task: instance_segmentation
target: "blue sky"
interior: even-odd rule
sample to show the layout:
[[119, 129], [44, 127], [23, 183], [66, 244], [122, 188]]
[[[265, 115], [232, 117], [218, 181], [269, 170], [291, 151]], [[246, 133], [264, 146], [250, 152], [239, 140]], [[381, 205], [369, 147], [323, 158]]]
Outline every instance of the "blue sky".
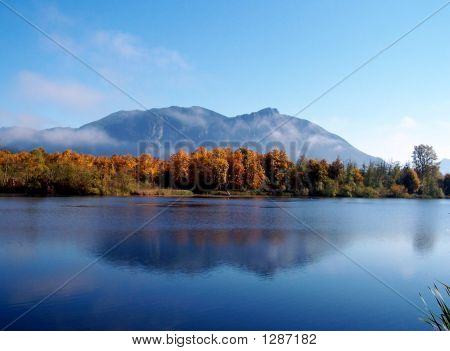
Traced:
[[[268, 106], [278, 108], [282, 113], [293, 114], [360, 64], [411, 28], [442, 5], [444, 1], [230, 1], [44, 1], [24, 1], [4, 0], [66, 47], [116, 83], [148, 108], [176, 105], [187, 106], [199, 105], [229, 116], [255, 111]], [[450, 158], [450, 5], [436, 16], [300, 115], [345, 138], [362, 151], [391, 160], [408, 161], [414, 144], [425, 143], [433, 145], [441, 158]], [[58, 126], [78, 126], [118, 110], [141, 109], [135, 102], [126, 97], [65, 53], [4, 7], [0, 5], [0, 78], [0, 126], [18, 125], [39, 128]]]

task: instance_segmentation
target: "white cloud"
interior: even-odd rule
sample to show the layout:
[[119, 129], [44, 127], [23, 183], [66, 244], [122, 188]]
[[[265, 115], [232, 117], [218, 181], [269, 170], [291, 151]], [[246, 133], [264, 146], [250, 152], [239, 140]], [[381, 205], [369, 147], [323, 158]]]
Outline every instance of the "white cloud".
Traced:
[[19, 74], [18, 83], [19, 91], [23, 97], [31, 99], [40, 102], [62, 105], [66, 107], [74, 108], [87, 108], [92, 107], [99, 103], [103, 98], [103, 94], [98, 91], [77, 82], [71, 82], [56, 80], [52, 80], [40, 74], [28, 71], [24, 71]]
[[169, 49], [162, 47], [152, 48], [149, 52], [149, 56], [150, 60], [159, 66], [163, 67], [168, 66], [175, 66], [182, 69], [187, 69], [190, 67], [189, 64], [183, 56], [178, 52], [174, 50]]
[[143, 47], [140, 44], [135, 36], [126, 33], [100, 30], [93, 33], [89, 43], [86, 44], [91, 45], [97, 50], [104, 52], [111, 52], [125, 58], [144, 58], [147, 54], [147, 50]]
[[20, 143], [24, 141], [33, 141], [36, 135], [36, 131], [29, 128], [13, 127], [12, 128], [0, 129], [0, 146], [2, 147], [12, 145], [10, 144]]
[[[77, 38], [61, 31], [51, 33], [52, 38], [75, 54], [81, 57], [92, 65], [97, 69], [106, 69], [107, 71], [120, 70], [124, 70], [127, 74], [135, 72], [138, 67], [140, 73], [150, 72], [154, 72], [155, 68], [163, 69], [189, 70], [191, 66], [187, 59], [179, 52], [173, 49], [161, 46], [151, 46], [146, 43], [139, 37], [129, 33], [115, 30], [86, 30], [83, 32], [79, 33]], [[46, 42], [44, 42], [46, 47], [61, 50]]]
[[[60, 30], [51, 34], [59, 43], [91, 66], [102, 75], [133, 96], [145, 106], [160, 105], [160, 98], [166, 96], [166, 92], [173, 94], [177, 89], [181, 96], [195, 83], [194, 71], [189, 61], [178, 51], [168, 47], [150, 45], [141, 38], [132, 34], [120, 31], [84, 29], [75, 36], [64, 30]], [[59, 55], [61, 49], [44, 41], [45, 48], [52, 49], [53, 57], [63, 59], [64, 75], [68, 72], [80, 72], [79, 78], [84, 76], [85, 70], [80, 64], [67, 55]], [[131, 102], [134, 107], [135, 103], [126, 98], [119, 106], [117, 98], [118, 91], [109, 86], [105, 92], [107, 99], [103, 104], [110, 112], [114, 109], [122, 109]], [[104, 84], [98, 77], [98, 84]], [[58, 75], [58, 66], [54, 72]]]
[[[167, 105], [167, 96], [177, 96], [179, 100], [168, 102], [171, 104], [178, 103], [187, 92], [191, 93], [192, 87], [196, 87], [195, 70], [185, 56], [174, 48], [165, 47], [159, 42], [150, 41], [145, 37], [115, 29], [96, 27], [82, 19], [66, 15], [57, 8], [43, 6], [40, 20], [44, 29], [60, 44], [73, 54], [86, 62], [95, 70], [133, 97], [132, 99], [94, 75], [82, 65], [64, 52], [56, 45], [45, 38], [40, 38], [41, 45], [48, 57], [48, 63], [53, 65], [51, 77], [43, 76], [41, 71], [33, 73], [27, 72], [22, 73], [19, 86], [20, 90], [17, 95], [24, 103], [31, 102], [26, 108], [33, 108], [33, 113], [50, 114], [55, 121], [61, 120], [63, 125], [75, 125], [67, 119], [74, 119], [78, 121], [83, 118], [77, 113], [82, 109], [84, 118], [94, 119], [120, 109], [127, 109]], [[68, 78], [70, 81], [61, 81], [60, 77]], [[138, 107], [133, 99], [141, 102]], [[41, 105], [31, 104], [38, 101]], [[44, 89], [34, 89], [40, 86]]]
[[103, 58], [108, 57], [108, 59], [128, 60], [130, 63], [137, 60], [148, 69], [148, 66], [156, 66], [161, 68], [166, 67], [185, 69], [190, 68], [187, 61], [178, 51], [162, 47], [149, 47], [145, 45], [140, 38], [128, 33], [117, 31], [111, 31], [100, 30], [90, 33], [89, 38], [84, 44], [86, 51]]
[[[9, 97], [9, 106], [4, 107], [11, 111], [17, 111], [21, 114], [0, 116], [0, 126], [12, 125], [42, 128], [59, 125], [68, 126], [76, 126], [99, 118], [117, 110], [167, 105], [167, 96], [177, 96], [178, 101], [170, 101], [170, 105], [180, 103], [184, 94], [195, 85], [194, 71], [190, 63], [183, 54], [172, 48], [161, 46], [160, 42], [150, 42], [144, 37], [118, 30], [113, 30], [96, 27], [82, 19], [68, 16], [56, 7], [42, 5], [38, 18], [39, 25], [53, 38], [72, 53], [89, 64], [98, 72], [133, 97], [131, 99], [91, 72], [56, 45], [42, 36], [38, 37], [40, 46], [43, 56], [39, 58], [47, 70], [28, 69], [24, 67], [18, 72]], [[139, 101], [141, 106], [137, 106], [134, 100]], [[44, 120], [35, 116], [45, 116]]]

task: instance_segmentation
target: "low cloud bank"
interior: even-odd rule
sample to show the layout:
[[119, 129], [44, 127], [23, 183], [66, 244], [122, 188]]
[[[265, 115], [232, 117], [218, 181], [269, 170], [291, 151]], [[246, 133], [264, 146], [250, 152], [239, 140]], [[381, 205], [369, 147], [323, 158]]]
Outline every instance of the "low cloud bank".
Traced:
[[12, 128], [0, 128], [0, 147], [11, 147], [15, 149], [27, 149], [31, 147], [40, 147], [52, 149], [56, 147], [64, 148], [87, 147], [102, 147], [109, 146], [114, 147], [119, 145], [118, 141], [110, 137], [104, 132], [94, 128], [84, 129], [58, 128], [48, 129], [40, 131], [27, 128], [14, 127]]

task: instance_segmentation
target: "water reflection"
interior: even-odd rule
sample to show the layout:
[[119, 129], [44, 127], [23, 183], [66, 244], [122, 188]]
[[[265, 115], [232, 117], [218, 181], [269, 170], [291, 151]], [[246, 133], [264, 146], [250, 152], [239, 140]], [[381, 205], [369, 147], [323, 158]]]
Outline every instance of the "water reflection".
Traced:
[[414, 236], [413, 243], [415, 251], [423, 255], [428, 254], [430, 254], [433, 250], [436, 239], [436, 237], [433, 232], [431, 232], [427, 230], [422, 229], [417, 231]]
[[[166, 209], [166, 203], [144, 202], [135, 204], [133, 211], [138, 211], [140, 216], [151, 218], [162, 207], [165, 211], [163, 215], [150, 223], [147, 227], [124, 242], [103, 258], [112, 264], [166, 272], [201, 273], [220, 266], [230, 266], [251, 271], [260, 275], [269, 276], [281, 270], [296, 267], [301, 267], [321, 259], [325, 254], [336, 253], [335, 249], [315, 234], [310, 232], [301, 224], [268, 200], [236, 201], [195, 199], [180, 201]], [[100, 256], [122, 238], [126, 234], [122, 233], [101, 232], [96, 235], [97, 240], [93, 249], [95, 256]], [[328, 240], [343, 246], [357, 231], [349, 225], [350, 231], [344, 225], [337, 233], [329, 228], [324, 232], [325, 236], [333, 235]], [[290, 202], [283, 202], [280, 206], [289, 206]]]
[[[53, 291], [76, 272], [101, 256], [99, 261], [13, 327], [19, 330], [39, 329], [56, 330], [90, 329], [99, 330], [124, 329], [137, 330], [187, 329], [202, 330], [287, 330], [356, 329], [373, 330], [426, 329], [418, 319], [417, 311], [339, 253], [328, 243], [306, 229], [292, 217], [269, 201], [258, 199], [245, 200], [185, 199], [168, 209], [171, 199], [122, 198], [90, 198], [0, 199], [0, 324], [5, 325]], [[418, 293], [434, 281], [447, 279], [450, 247], [450, 219], [448, 201], [358, 200], [282, 200], [279, 204], [314, 228], [329, 241], [393, 286], [410, 300], [420, 304]], [[144, 228], [103, 257], [104, 253], [155, 215], [165, 210]]]
[[427, 211], [425, 214], [420, 206], [415, 206], [414, 211], [412, 214], [412, 220], [414, 227], [412, 231], [413, 233], [413, 246], [415, 251], [422, 256], [431, 254], [436, 243], [439, 232], [443, 233], [445, 228], [439, 228], [441, 223], [443, 222], [442, 214], [437, 211]]
[[[147, 230], [133, 236], [111, 252], [104, 259], [116, 265], [139, 266], [146, 269], [171, 272], [199, 273], [223, 265], [229, 265], [243, 269], [249, 270], [262, 275], [270, 275], [281, 269], [289, 268], [295, 266], [303, 266], [317, 260], [332, 247], [313, 234], [303, 229], [292, 231], [251, 229], [207, 230], [193, 230], [167, 230], [163, 231]], [[95, 248], [96, 255], [100, 255], [105, 252], [117, 242], [115, 238], [105, 235]]]
[[[162, 217], [154, 221], [143, 230], [125, 241], [102, 259], [114, 265], [166, 272], [200, 273], [225, 265], [247, 270], [265, 276], [270, 276], [281, 270], [297, 267], [302, 267], [319, 261], [327, 255], [341, 255], [329, 242], [344, 250], [348, 246], [362, 240], [367, 241], [378, 239], [396, 241], [404, 237], [413, 244], [416, 251], [422, 255], [432, 252], [439, 221], [434, 213], [424, 213], [420, 206], [412, 206], [413, 213], [406, 211], [394, 203], [388, 202], [381, 206], [372, 207], [374, 203], [353, 201], [347, 204], [317, 201], [308, 203], [283, 201], [280, 206], [285, 206], [288, 211], [304, 219], [320, 232], [319, 236], [306, 229], [303, 225], [269, 201], [257, 200], [252, 202], [196, 199], [198, 200], [184, 200], [167, 210]], [[125, 232], [115, 231], [99, 231], [95, 236], [95, 242], [91, 248], [96, 256], [101, 256], [127, 234]], [[139, 202], [132, 208], [126, 210], [143, 217], [150, 218], [168, 204], [155, 202]], [[336, 210], [340, 206], [349, 207], [349, 211]]]

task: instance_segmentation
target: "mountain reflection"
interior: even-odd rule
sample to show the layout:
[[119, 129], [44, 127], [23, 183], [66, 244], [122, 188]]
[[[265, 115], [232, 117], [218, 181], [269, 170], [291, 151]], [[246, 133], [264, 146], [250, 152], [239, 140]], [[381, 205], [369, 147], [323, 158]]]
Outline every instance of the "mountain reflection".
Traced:
[[[332, 248], [322, 240], [313, 234], [305, 230], [287, 231], [248, 228], [229, 230], [168, 230], [160, 231], [148, 230], [131, 237], [103, 258], [112, 264], [140, 267], [150, 270], [159, 270], [167, 272], [201, 273], [222, 265], [227, 265], [244, 269], [266, 276], [274, 274], [276, 271], [297, 266], [304, 266], [319, 258]], [[106, 235], [96, 247], [96, 254], [100, 256], [118, 241]]]
[[[270, 202], [261, 200], [243, 201], [208, 200], [196, 199], [181, 201], [167, 209], [162, 216], [118, 246], [102, 259], [114, 265], [139, 268], [150, 271], [195, 273], [201, 273], [223, 266], [231, 266], [265, 276], [269, 276], [286, 269], [305, 266], [317, 262], [327, 255], [340, 255], [331, 245], [317, 235], [309, 231], [297, 221]], [[335, 202], [329, 201], [299, 202], [283, 202], [281, 206], [289, 206], [289, 211], [302, 218], [319, 231], [324, 237], [342, 250], [357, 243], [373, 244], [370, 240], [381, 240], [397, 241], [403, 235], [422, 254], [433, 251], [434, 232], [439, 228], [427, 222], [436, 220], [435, 215], [414, 212], [414, 220], [406, 220], [394, 202], [383, 202], [381, 206], [373, 207], [377, 202]], [[120, 216], [110, 218], [109, 230], [103, 226], [104, 222], [99, 226], [91, 249], [99, 258], [125, 236], [120, 227], [134, 219], [151, 218], [164, 203], [144, 202], [127, 208], [125, 217], [125, 209], [121, 208]], [[340, 210], [339, 204], [347, 210]]]

